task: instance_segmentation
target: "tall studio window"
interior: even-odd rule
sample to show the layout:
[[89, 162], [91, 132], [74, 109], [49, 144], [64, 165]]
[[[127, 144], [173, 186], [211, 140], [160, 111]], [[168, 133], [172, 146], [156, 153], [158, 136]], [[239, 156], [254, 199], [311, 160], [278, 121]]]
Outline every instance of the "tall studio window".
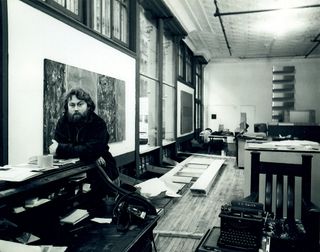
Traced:
[[158, 49], [157, 42], [158, 30], [156, 21], [150, 18], [146, 18], [151, 16], [140, 6], [140, 79], [140, 119], [139, 124], [140, 144], [147, 144], [151, 146], [156, 146], [160, 144], [157, 142], [158, 132], [158, 113], [159, 81], [158, 74], [159, 76], [158, 63]]
[[178, 72], [178, 76], [182, 78], [184, 77], [184, 48], [180, 42], [179, 51], [178, 50], [179, 54], [178, 56], [179, 58]]
[[195, 66], [196, 71], [195, 80], [195, 97], [196, 115], [196, 120], [195, 129], [201, 129], [202, 125], [201, 126], [202, 116], [201, 110], [202, 104], [202, 65], [198, 63], [196, 63]]
[[186, 74], [185, 78], [187, 82], [187, 83], [191, 84], [192, 80], [192, 59], [191, 61], [192, 57], [191, 52], [188, 50], [186, 50]]
[[173, 38], [171, 34], [165, 32], [163, 38], [163, 92], [162, 103], [163, 101], [162, 110], [163, 115], [162, 128], [162, 134], [163, 132], [162, 139], [162, 144], [165, 145], [175, 140], [174, 137], [175, 133], [174, 126], [174, 109], [175, 93], [176, 89], [174, 83], [175, 78], [174, 77], [174, 47]]
[[[41, 0], [44, 2], [63, 13], [67, 16], [75, 19], [86, 25], [90, 28], [108, 38], [125, 45], [125, 46], [129, 47], [129, 22], [130, 0], [92, 0], [88, 1], [80, 0]], [[85, 21], [84, 17], [88, 15]], [[90, 20], [89, 22], [86, 20]]]
[[175, 88], [171, 86], [164, 84], [163, 85], [163, 123], [162, 121], [163, 127], [162, 144], [165, 145], [170, 143], [175, 140], [174, 135], [175, 135], [174, 118], [174, 112], [175, 102], [174, 104], [175, 98]]
[[192, 84], [192, 68], [193, 64], [192, 60], [193, 56], [192, 52], [183, 41], [181, 41], [179, 47], [179, 57], [178, 55], [179, 61], [178, 65], [179, 63], [178, 75], [180, 80], [189, 84], [189, 85]]

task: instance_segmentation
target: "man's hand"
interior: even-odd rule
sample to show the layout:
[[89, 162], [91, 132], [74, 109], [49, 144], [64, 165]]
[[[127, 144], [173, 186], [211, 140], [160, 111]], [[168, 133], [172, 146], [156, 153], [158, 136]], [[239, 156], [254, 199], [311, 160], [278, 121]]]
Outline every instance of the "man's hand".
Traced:
[[106, 167], [106, 162], [103, 157], [99, 157], [96, 161], [96, 164], [102, 167]]
[[56, 155], [54, 154], [56, 154], [56, 150], [58, 146], [58, 142], [57, 141], [53, 139], [52, 142], [53, 143], [49, 146], [49, 150], [50, 154]]

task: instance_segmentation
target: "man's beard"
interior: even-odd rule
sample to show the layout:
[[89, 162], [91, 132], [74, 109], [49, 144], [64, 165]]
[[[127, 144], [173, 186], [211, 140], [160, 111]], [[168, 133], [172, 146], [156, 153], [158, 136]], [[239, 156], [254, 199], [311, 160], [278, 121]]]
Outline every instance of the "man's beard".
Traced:
[[87, 117], [87, 114], [89, 113], [85, 112], [82, 114], [78, 112], [77, 112], [73, 114], [68, 113], [68, 120], [73, 123], [80, 123], [85, 121]]

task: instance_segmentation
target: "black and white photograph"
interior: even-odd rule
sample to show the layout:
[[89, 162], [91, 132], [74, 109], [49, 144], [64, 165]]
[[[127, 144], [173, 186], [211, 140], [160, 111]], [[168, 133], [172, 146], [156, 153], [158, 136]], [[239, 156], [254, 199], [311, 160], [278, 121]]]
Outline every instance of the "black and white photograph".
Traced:
[[12, 0], [0, 0], [0, 242], [0, 252], [291, 252], [320, 252], [320, 0]]

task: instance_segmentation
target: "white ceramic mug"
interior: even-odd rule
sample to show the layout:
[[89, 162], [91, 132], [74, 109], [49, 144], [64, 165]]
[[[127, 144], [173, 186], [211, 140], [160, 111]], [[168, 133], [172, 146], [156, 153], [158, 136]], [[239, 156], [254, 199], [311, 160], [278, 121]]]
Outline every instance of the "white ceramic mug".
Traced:
[[41, 168], [52, 168], [53, 166], [53, 155], [49, 154], [50, 155], [46, 155], [38, 156], [38, 166]]

